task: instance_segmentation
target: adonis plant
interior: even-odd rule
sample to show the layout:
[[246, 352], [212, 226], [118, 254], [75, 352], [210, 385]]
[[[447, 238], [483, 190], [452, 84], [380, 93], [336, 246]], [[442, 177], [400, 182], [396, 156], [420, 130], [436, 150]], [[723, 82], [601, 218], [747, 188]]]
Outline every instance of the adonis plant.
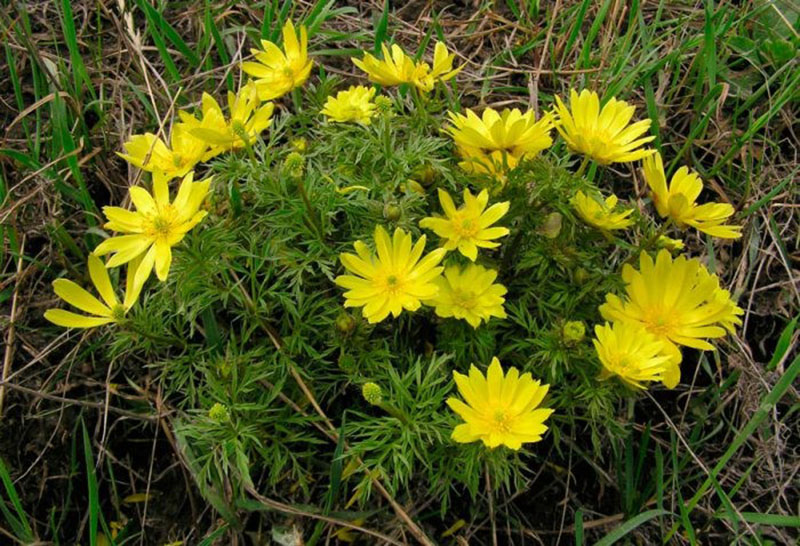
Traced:
[[[623, 89], [611, 97], [600, 84], [572, 89], [565, 82], [560, 95], [539, 97], [537, 111], [521, 101], [509, 108], [459, 102], [459, 59], [439, 40], [413, 56], [395, 43], [352, 57], [351, 79], [333, 78], [320, 69], [322, 44], [303, 23], [286, 21], [279, 43], [261, 40], [239, 68], [237, 89], [220, 98], [207, 93], [192, 98], [195, 106], [178, 111], [169, 131], [142, 126], [124, 142], [119, 155], [143, 173], [125, 201], [105, 208], [104, 239], [89, 256], [88, 273], [100, 300], [71, 279], [55, 280], [54, 291], [68, 305], [47, 311], [45, 318], [65, 328], [93, 328], [108, 339], [112, 358], [147, 366], [172, 409], [168, 422], [203, 497], [230, 523], [237, 523], [253, 498], [275, 495], [317, 507], [313, 514], [351, 513], [350, 525], [390, 516], [371, 508], [382, 497], [419, 541], [428, 533], [403, 508], [413, 492], [424, 491], [428, 509], [444, 520], [455, 499], [476, 498], [481, 491], [512, 493], [545, 465], [560, 466], [565, 436], [592, 438], [583, 448], [602, 454], [626, 429], [623, 413], [654, 390], [676, 389], [703, 351], [713, 351], [740, 327], [742, 310], [703, 255], [682, 241], [701, 237], [713, 246], [741, 236], [731, 205], [713, 202], [702, 177], [687, 166], [665, 169], [670, 152], [656, 148], [656, 128], [632, 99], [637, 89]], [[492, 508], [478, 505], [457, 517], [483, 519]]]

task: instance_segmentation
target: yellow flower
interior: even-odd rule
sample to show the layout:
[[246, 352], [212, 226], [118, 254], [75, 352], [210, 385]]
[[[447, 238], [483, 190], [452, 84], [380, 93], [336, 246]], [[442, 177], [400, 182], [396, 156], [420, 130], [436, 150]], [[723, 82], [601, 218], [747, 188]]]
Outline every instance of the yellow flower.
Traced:
[[166, 280], [172, 260], [171, 248], [182, 240], [186, 233], [204, 218], [207, 213], [199, 209], [209, 190], [211, 178], [193, 183], [193, 172], [184, 177], [174, 201], [170, 204], [168, 187], [165, 178], [154, 176], [152, 195], [142, 187], [134, 186], [129, 189], [131, 200], [136, 208], [136, 212], [118, 207], [106, 206], [103, 210], [108, 220], [104, 228], [127, 234], [109, 238], [101, 243], [94, 252], [97, 256], [115, 252], [105, 267], [116, 267], [142, 255], [142, 260], [136, 270], [134, 284], [139, 290], [155, 267], [157, 277], [162, 281]]
[[582, 191], [578, 191], [570, 202], [572, 204], [579, 215], [586, 223], [604, 231], [624, 229], [632, 225], [634, 221], [628, 217], [633, 213], [633, 209], [627, 209], [620, 212], [614, 212], [614, 208], [617, 206], [618, 198], [613, 194], [603, 201], [592, 196], [585, 195]]
[[425, 62], [416, 62], [402, 50], [399, 45], [393, 44], [390, 51], [386, 44], [382, 44], [383, 60], [379, 59], [367, 52], [362, 59], [351, 58], [352, 62], [367, 74], [370, 80], [381, 85], [390, 86], [405, 84], [411, 84], [423, 91], [427, 92], [432, 90], [436, 81], [447, 81], [456, 75], [462, 68], [452, 69], [454, 54], [449, 54], [443, 42], [437, 42], [435, 48], [433, 69]]
[[531, 159], [553, 143], [550, 133], [554, 123], [552, 114], [546, 114], [537, 122], [533, 110], [528, 110], [523, 114], [519, 109], [505, 110], [500, 113], [491, 108], [486, 108], [479, 118], [472, 110], [467, 109], [466, 116], [448, 111], [452, 125], [445, 129], [452, 137], [463, 157], [469, 158], [479, 156], [478, 152], [502, 164], [503, 156], [510, 156], [509, 167], [513, 168], [522, 158]]
[[193, 136], [207, 143], [211, 147], [204, 159], [208, 159], [226, 151], [251, 145], [255, 140], [271, 123], [271, 117], [274, 110], [274, 104], [270, 102], [260, 105], [255, 84], [251, 82], [240, 89], [238, 95], [228, 91], [228, 105], [231, 119], [226, 119], [218, 102], [209, 94], [203, 92], [202, 103], [202, 119], [199, 120], [186, 112], [179, 112], [184, 125]]
[[560, 98], [556, 96], [556, 111], [560, 119], [555, 126], [571, 150], [585, 155], [600, 164], [605, 165], [612, 163], [634, 161], [651, 155], [655, 151], [639, 147], [654, 140], [654, 136], [641, 137], [650, 128], [651, 120], [647, 119], [628, 125], [634, 115], [635, 107], [612, 97], [601, 109], [598, 94], [584, 89], [579, 95], [574, 89], [570, 92], [570, 108], [566, 107]]
[[468, 443], [480, 440], [489, 448], [494, 448], [502, 444], [517, 451], [525, 443], [538, 442], [548, 427], [544, 423], [553, 412], [553, 409], [538, 408], [549, 389], [549, 385], [541, 385], [539, 381], [532, 379], [530, 372], [520, 375], [516, 368], [511, 367], [505, 375], [498, 359], [494, 357], [485, 376], [472, 364], [470, 368], [469, 377], [454, 371], [454, 379], [459, 391], [466, 403], [454, 397], [449, 397], [446, 404], [466, 422], [454, 428], [452, 439], [460, 443]]
[[184, 176], [195, 167], [197, 163], [203, 160], [208, 149], [208, 143], [193, 136], [183, 124], [176, 124], [171, 133], [169, 146], [160, 138], [150, 132], [143, 135], [133, 135], [123, 146], [127, 153], [123, 154], [118, 152], [118, 155], [135, 166], [147, 172], [158, 173], [168, 180]]
[[426, 239], [423, 234], [413, 246], [411, 235], [397, 228], [392, 239], [382, 226], [377, 226], [374, 235], [377, 258], [361, 240], [353, 243], [357, 254], [341, 253], [340, 259], [345, 269], [354, 275], [342, 275], [335, 279], [336, 284], [348, 290], [345, 294], [345, 307], [363, 307], [362, 314], [371, 323], [380, 322], [391, 313], [393, 317], [399, 316], [403, 310], [415, 311], [421, 306], [421, 301], [433, 298], [438, 290], [434, 281], [441, 273], [443, 267], [437, 267], [446, 254], [445, 249], [437, 249], [422, 258]]
[[678, 365], [680, 361], [680, 353], [676, 345], [682, 345], [702, 350], [711, 350], [715, 348], [704, 338], [721, 338], [728, 332], [733, 333], [736, 325], [742, 324], [739, 316], [744, 313], [732, 300], [728, 291], [721, 288], [717, 277], [709, 272], [698, 260], [680, 256], [673, 260], [666, 248], [658, 252], [655, 262], [646, 252], [640, 255], [640, 272], [627, 264], [623, 267], [622, 276], [626, 286], [625, 300], [613, 294], [606, 294], [606, 301], [599, 309], [605, 320], [638, 323], [665, 343], [665, 351], [673, 356], [672, 365], [664, 375], [664, 384], [671, 389], [678, 383], [680, 376]]
[[699, 206], [695, 202], [704, 187], [699, 176], [685, 167], [678, 169], [667, 186], [661, 155], [657, 153], [643, 162], [643, 175], [651, 190], [655, 207], [662, 218], [668, 217], [674, 221], [679, 228], [684, 229], [689, 226], [715, 237], [733, 239], [741, 237], [741, 226], [722, 224], [733, 215], [735, 209], [729, 204], [711, 202]]
[[461, 169], [468, 173], [491, 176], [505, 186], [507, 173], [515, 168], [519, 162], [517, 158], [501, 151], [497, 151], [489, 153], [484, 153], [477, 149], [473, 148], [458, 148], [458, 152], [462, 159], [458, 164]]
[[447, 250], [457, 250], [472, 261], [476, 260], [478, 247], [485, 248], [496, 248], [500, 244], [492, 240], [508, 235], [509, 231], [506, 227], [489, 227], [506, 214], [509, 208], [510, 202], [496, 203], [487, 209], [489, 195], [487, 190], [483, 190], [476, 196], [472, 195], [467, 188], [463, 191], [464, 205], [457, 210], [450, 195], [444, 189], [438, 189], [438, 195], [445, 217], [426, 217], [420, 221], [420, 227], [433, 230], [439, 236], [445, 240], [443, 247]]
[[283, 51], [275, 43], [265, 40], [260, 40], [263, 50], [251, 49], [251, 53], [255, 56], [257, 62], [243, 62], [241, 66], [242, 70], [255, 78], [255, 83], [259, 98], [263, 101], [279, 98], [295, 88], [303, 85], [309, 76], [312, 66], [312, 61], [308, 58], [307, 45], [307, 28], [301, 24], [299, 31], [299, 40], [294, 26], [291, 20], [287, 20], [282, 30], [283, 38]]
[[603, 368], [600, 378], [605, 379], [616, 374], [625, 384], [637, 389], [645, 389], [644, 381], [662, 381], [669, 366], [671, 357], [664, 352], [664, 343], [637, 323], [616, 322], [611, 325], [607, 322], [604, 326], [596, 325], [595, 330], [596, 338], [592, 341]]
[[449, 53], [445, 44], [438, 40], [435, 45], [433, 65], [426, 77], [416, 85], [426, 91], [430, 91], [434, 88], [435, 81], [447, 81], [451, 79], [460, 72], [464, 65], [453, 70], [453, 62], [455, 58], [455, 54]]
[[368, 75], [370, 81], [386, 86], [393, 86], [408, 83], [413, 83], [427, 72], [422, 65], [418, 65], [411, 57], [407, 56], [399, 45], [395, 44], [391, 45], [391, 52], [384, 42], [382, 46], [383, 60], [379, 60], [370, 53], [366, 53], [362, 59], [351, 58], [351, 61]]
[[507, 290], [502, 284], [493, 284], [497, 277], [497, 271], [485, 268], [479, 265], [469, 264], [463, 269], [458, 266], [451, 266], [446, 268], [444, 275], [435, 281], [439, 289], [438, 294], [425, 304], [435, 306], [436, 315], [445, 318], [452, 317], [465, 320], [474, 328], [478, 327], [482, 321], [488, 321], [491, 317], [506, 318], [506, 314], [503, 307]]
[[368, 88], [364, 86], [350, 86], [348, 90], [338, 92], [336, 97], [331, 96], [327, 97], [326, 103], [321, 112], [330, 122], [343, 122], [354, 121], [366, 125], [371, 124], [371, 118], [375, 115], [376, 107], [372, 100], [376, 92], [375, 88]]
[[123, 302], [119, 301], [113, 288], [106, 268], [100, 259], [93, 254], [89, 254], [88, 267], [91, 280], [102, 299], [102, 302], [72, 281], [65, 279], [58, 279], [53, 282], [53, 287], [56, 294], [66, 302], [91, 315], [87, 316], [60, 309], [48, 309], [44, 315], [45, 319], [59, 326], [75, 328], [88, 328], [109, 323], [116, 323], [122, 320], [127, 312], [135, 303], [140, 292], [141, 286], [136, 286], [133, 281], [134, 277], [135, 264], [130, 265], [127, 274], [126, 292]]

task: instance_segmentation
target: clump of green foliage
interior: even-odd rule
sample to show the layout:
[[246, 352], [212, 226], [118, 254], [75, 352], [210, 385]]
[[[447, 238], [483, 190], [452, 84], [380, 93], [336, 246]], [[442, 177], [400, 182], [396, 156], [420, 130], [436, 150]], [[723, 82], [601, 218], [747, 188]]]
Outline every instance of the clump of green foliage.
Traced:
[[[547, 442], [560, 450], [562, 437], [590, 431], [596, 450], [624, 428], [615, 417], [619, 401], [632, 394], [618, 383], [597, 381], [600, 367], [587, 336], [580, 335], [581, 325], [595, 323], [604, 294], [620, 287], [618, 243], [583, 225], [568, 202], [577, 190], [591, 190], [591, 182], [572, 174], [552, 156], [523, 163], [496, 196], [513, 203], [504, 223], [512, 230], [511, 240], [485, 256], [485, 263], [501, 271], [498, 281], [508, 287], [505, 320], [493, 319], [476, 330], [463, 321], [438, 318], [430, 308], [372, 325], [343, 305], [342, 290], [332, 282], [340, 267], [337, 257], [357, 239], [368, 240], [376, 224], [421, 234], [417, 222], [439, 206], [434, 188], [458, 189], [492, 182], [463, 173], [454, 159], [452, 144], [440, 132], [445, 101], [433, 98], [420, 102], [401, 92], [370, 126], [320, 123], [319, 108], [335, 82], [329, 79], [305, 94], [298, 110], [283, 108], [253, 152], [224, 155], [208, 165], [215, 181], [208, 219], [185, 238], [167, 281], [148, 293], [113, 338], [112, 357], [144, 364], [157, 375], [167, 401], [182, 412], [173, 424], [201, 490], [217, 509], [231, 517], [253, 482], [308, 504], [324, 506], [329, 484], [319, 481], [337, 468], [341, 500], [351, 497], [366, 508], [376, 477], [400, 500], [412, 485], [425, 488], [443, 514], [459, 489], [476, 496], [488, 467], [493, 485], [513, 489], [530, 477], [548, 449], [486, 450], [482, 445], [457, 445], [448, 438], [458, 419], [444, 404], [453, 391], [452, 370], [466, 370], [471, 363], [487, 363], [494, 356], [553, 385], [548, 404], [555, 409]], [[326, 427], [291, 374], [298, 373], [349, 447], [344, 454], [319, 429]], [[361, 387], [369, 381], [381, 387], [383, 404], [372, 405], [361, 397]], [[422, 194], [408, 181], [417, 182], [426, 189]]]

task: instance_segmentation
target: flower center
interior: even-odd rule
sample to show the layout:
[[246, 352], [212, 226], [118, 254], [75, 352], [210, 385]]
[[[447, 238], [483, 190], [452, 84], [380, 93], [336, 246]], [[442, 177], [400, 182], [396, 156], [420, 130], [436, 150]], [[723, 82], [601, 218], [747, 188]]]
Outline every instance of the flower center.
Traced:
[[511, 428], [511, 417], [503, 410], [496, 410], [493, 417], [494, 426], [495, 426], [497, 430], [503, 433], [508, 433]]
[[453, 292], [453, 298], [455, 305], [464, 309], [472, 309], [477, 306], [476, 296], [474, 292], [469, 290], [455, 289]]
[[675, 330], [676, 320], [671, 316], [665, 316], [664, 313], [656, 311], [651, 311], [645, 315], [644, 320], [646, 328], [648, 331], [658, 336], [666, 337], [670, 337]]
[[395, 274], [389, 274], [385, 280], [385, 290], [392, 295], [402, 292], [403, 288], [403, 280]]
[[117, 304], [112, 307], [111, 311], [111, 315], [115, 321], [120, 321], [124, 319], [126, 311], [125, 307], [121, 304]]
[[181, 167], [183, 164], [183, 159], [181, 155], [174, 152], [172, 156], [173, 164], [176, 167]]
[[177, 223], [177, 215], [173, 205], [166, 205], [162, 210], [154, 215], [150, 219], [150, 223], [147, 230], [147, 234], [156, 238], [167, 238], [172, 235]]
[[480, 229], [476, 219], [472, 218], [456, 217], [453, 222], [456, 233], [463, 238], [472, 238], [476, 236]]

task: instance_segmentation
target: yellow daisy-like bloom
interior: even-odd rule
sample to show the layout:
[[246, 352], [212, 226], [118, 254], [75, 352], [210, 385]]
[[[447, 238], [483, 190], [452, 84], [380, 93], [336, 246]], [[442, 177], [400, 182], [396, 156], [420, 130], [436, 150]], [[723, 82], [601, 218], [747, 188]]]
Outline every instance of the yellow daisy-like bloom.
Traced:
[[393, 44], [390, 51], [386, 44], [382, 44], [383, 60], [378, 59], [370, 53], [365, 53], [363, 59], [351, 58], [352, 62], [367, 74], [370, 80], [381, 85], [390, 86], [405, 84], [411, 84], [423, 91], [428, 92], [432, 90], [436, 81], [447, 81], [456, 75], [462, 68], [452, 69], [454, 54], [449, 54], [445, 44], [437, 41], [435, 48], [433, 70], [426, 62], [415, 62], [412, 57], [408, 56], [399, 45]]
[[91, 280], [103, 301], [99, 300], [74, 282], [66, 279], [58, 279], [53, 282], [54, 291], [63, 300], [92, 316], [82, 315], [61, 309], [49, 309], [44, 314], [45, 319], [57, 325], [70, 328], [88, 328], [110, 323], [117, 323], [124, 319], [125, 314], [135, 303], [138, 298], [141, 288], [133, 283], [135, 264], [130, 265], [127, 273], [126, 291], [124, 300], [120, 302], [112, 286], [108, 272], [101, 259], [90, 253], [88, 260], [88, 267]]
[[498, 359], [494, 357], [485, 376], [472, 364], [468, 376], [453, 371], [454, 379], [464, 401], [451, 396], [447, 401], [448, 406], [466, 422], [456, 426], [451, 437], [458, 443], [468, 443], [480, 440], [490, 449], [502, 445], [517, 450], [525, 443], [539, 442], [548, 428], [544, 423], [554, 410], [539, 407], [549, 389], [549, 385], [542, 385], [528, 373], [521, 374], [512, 366], [505, 375]]
[[655, 262], [646, 252], [640, 255], [640, 271], [627, 264], [623, 268], [622, 277], [626, 285], [626, 297], [623, 299], [613, 294], [606, 294], [606, 301], [599, 309], [605, 320], [638, 323], [665, 343], [665, 351], [673, 356], [672, 364], [664, 375], [663, 381], [667, 387], [672, 388], [678, 383], [680, 376], [679, 368], [680, 354], [676, 344], [703, 350], [715, 349], [705, 338], [721, 338], [728, 332], [733, 333], [741, 321], [739, 317], [744, 312], [732, 300], [728, 291], [721, 288], [717, 277], [709, 272], [698, 260], [680, 256], [673, 260], [668, 250], [663, 249], [658, 252]]
[[606, 379], [611, 376], [617, 376], [626, 384], [636, 389], [645, 389], [644, 381], [661, 381], [670, 365], [671, 356], [664, 353], [664, 344], [654, 335], [645, 330], [639, 323], [616, 322], [611, 325], [607, 322], [604, 326], [596, 325], [595, 330], [596, 338], [593, 342], [603, 369], [599, 378]]
[[574, 89], [570, 92], [570, 108], [567, 108], [559, 97], [555, 97], [557, 105], [555, 110], [559, 117], [556, 127], [570, 149], [586, 156], [603, 165], [619, 162], [626, 162], [638, 160], [653, 154], [654, 150], [644, 149], [640, 147], [654, 140], [654, 136], [641, 137], [648, 131], [652, 120], [646, 119], [629, 125], [636, 108], [626, 102], [612, 98], [601, 108], [597, 93], [583, 89], [579, 95]]
[[503, 307], [507, 290], [502, 284], [493, 284], [497, 277], [497, 271], [485, 268], [475, 264], [469, 264], [463, 269], [458, 266], [451, 266], [446, 268], [444, 275], [436, 280], [439, 291], [435, 298], [425, 303], [435, 307], [435, 311], [438, 316], [445, 318], [452, 317], [465, 320], [474, 328], [478, 327], [482, 321], [488, 321], [491, 317], [506, 318], [506, 314]]
[[509, 231], [506, 227], [490, 227], [507, 213], [510, 203], [506, 202], [496, 203], [487, 209], [489, 196], [488, 191], [484, 189], [476, 196], [470, 193], [468, 189], [463, 190], [464, 202], [463, 206], [457, 209], [450, 195], [444, 189], [438, 189], [438, 195], [445, 217], [426, 217], [420, 221], [420, 227], [430, 229], [445, 240], [443, 248], [447, 250], [457, 250], [462, 254], [474, 262], [477, 256], [478, 247], [485, 248], [496, 248], [500, 244], [492, 240], [508, 235]]
[[116, 153], [121, 157], [135, 166], [147, 172], [158, 173], [167, 179], [184, 176], [194, 168], [197, 163], [203, 160], [208, 149], [208, 144], [192, 135], [184, 124], [176, 124], [171, 133], [169, 146], [160, 138], [150, 132], [143, 135], [133, 135], [123, 146], [127, 153]]
[[617, 196], [612, 194], [603, 201], [590, 196], [585, 195], [582, 191], [578, 191], [572, 199], [571, 202], [578, 214], [587, 224], [604, 231], [624, 229], [635, 223], [629, 217], [633, 212], [632, 208], [618, 212], [614, 212], [618, 202]]
[[689, 226], [715, 237], [727, 239], [735, 239], [741, 237], [741, 226], [722, 224], [734, 214], [734, 208], [729, 204], [715, 202], [698, 205], [694, 203], [704, 187], [700, 176], [683, 166], [675, 172], [668, 187], [660, 153], [657, 153], [643, 161], [643, 175], [651, 190], [654, 203], [659, 215], [664, 218], [668, 217], [674, 221], [679, 228], [684, 229]]
[[208, 159], [226, 151], [251, 145], [256, 139], [271, 123], [271, 119], [274, 109], [274, 104], [270, 102], [261, 105], [254, 82], [250, 82], [239, 90], [238, 95], [228, 91], [228, 105], [231, 119], [227, 120], [218, 102], [210, 94], [202, 93], [202, 119], [198, 119], [186, 112], [178, 112], [184, 125], [193, 136], [207, 143], [211, 147], [204, 159]]
[[254, 77], [259, 98], [263, 101], [271, 100], [281, 97], [295, 88], [303, 85], [308, 78], [313, 64], [308, 56], [307, 45], [307, 28], [301, 24], [299, 31], [299, 39], [292, 21], [288, 20], [282, 28], [283, 40], [283, 51], [274, 43], [267, 40], [260, 40], [263, 50], [251, 49], [251, 53], [255, 56], [257, 62], [243, 62], [241, 67], [244, 72]]
[[[426, 76], [414, 84], [421, 89], [428, 92], [432, 90], [436, 81], [444, 82], [451, 79], [460, 72], [464, 65], [453, 70], [453, 62], [455, 58], [455, 54], [450, 53], [443, 42], [437, 41], [435, 45], [433, 64]], [[427, 64], [423, 64], [427, 69]]]
[[377, 258], [362, 241], [355, 241], [354, 246], [357, 255], [342, 252], [340, 259], [346, 270], [354, 274], [338, 276], [335, 280], [336, 284], [348, 290], [345, 294], [345, 307], [363, 307], [362, 314], [371, 323], [380, 322], [391, 313], [393, 317], [399, 316], [403, 310], [415, 311], [421, 306], [421, 300], [429, 300], [437, 294], [438, 288], [434, 281], [444, 269], [438, 265], [447, 253], [444, 249], [437, 249], [422, 258], [426, 240], [424, 235], [412, 246], [412, 236], [397, 227], [392, 238], [382, 226], [377, 226], [374, 235]]
[[336, 97], [328, 96], [325, 105], [321, 112], [330, 122], [349, 122], [353, 121], [365, 125], [369, 125], [376, 112], [376, 106], [372, 101], [376, 91], [375, 88], [368, 88], [364, 86], [350, 86], [348, 90], [338, 92]]
[[103, 210], [108, 220], [104, 228], [127, 234], [109, 238], [101, 243], [93, 252], [97, 255], [114, 253], [105, 267], [116, 267], [142, 255], [142, 259], [136, 271], [134, 282], [138, 290], [144, 284], [154, 267], [159, 280], [166, 281], [172, 258], [171, 247], [179, 243], [190, 230], [208, 214], [200, 208], [209, 190], [211, 178], [195, 183], [191, 172], [183, 179], [174, 201], [170, 203], [168, 186], [165, 178], [154, 176], [152, 195], [142, 187], [134, 186], [129, 189], [131, 200], [136, 208], [136, 212], [118, 207], [104, 206]]
[[445, 129], [452, 137], [463, 157], [468, 158], [482, 155], [491, 157], [495, 163], [503, 164], [503, 159], [509, 157], [507, 161], [509, 168], [513, 168], [523, 158], [530, 159], [552, 145], [551, 130], [554, 124], [553, 116], [547, 113], [537, 122], [533, 110], [528, 110], [523, 114], [519, 109], [505, 110], [500, 113], [491, 108], [486, 108], [480, 118], [471, 110], [467, 108], [466, 115], [448, 112], [452, 125]]

